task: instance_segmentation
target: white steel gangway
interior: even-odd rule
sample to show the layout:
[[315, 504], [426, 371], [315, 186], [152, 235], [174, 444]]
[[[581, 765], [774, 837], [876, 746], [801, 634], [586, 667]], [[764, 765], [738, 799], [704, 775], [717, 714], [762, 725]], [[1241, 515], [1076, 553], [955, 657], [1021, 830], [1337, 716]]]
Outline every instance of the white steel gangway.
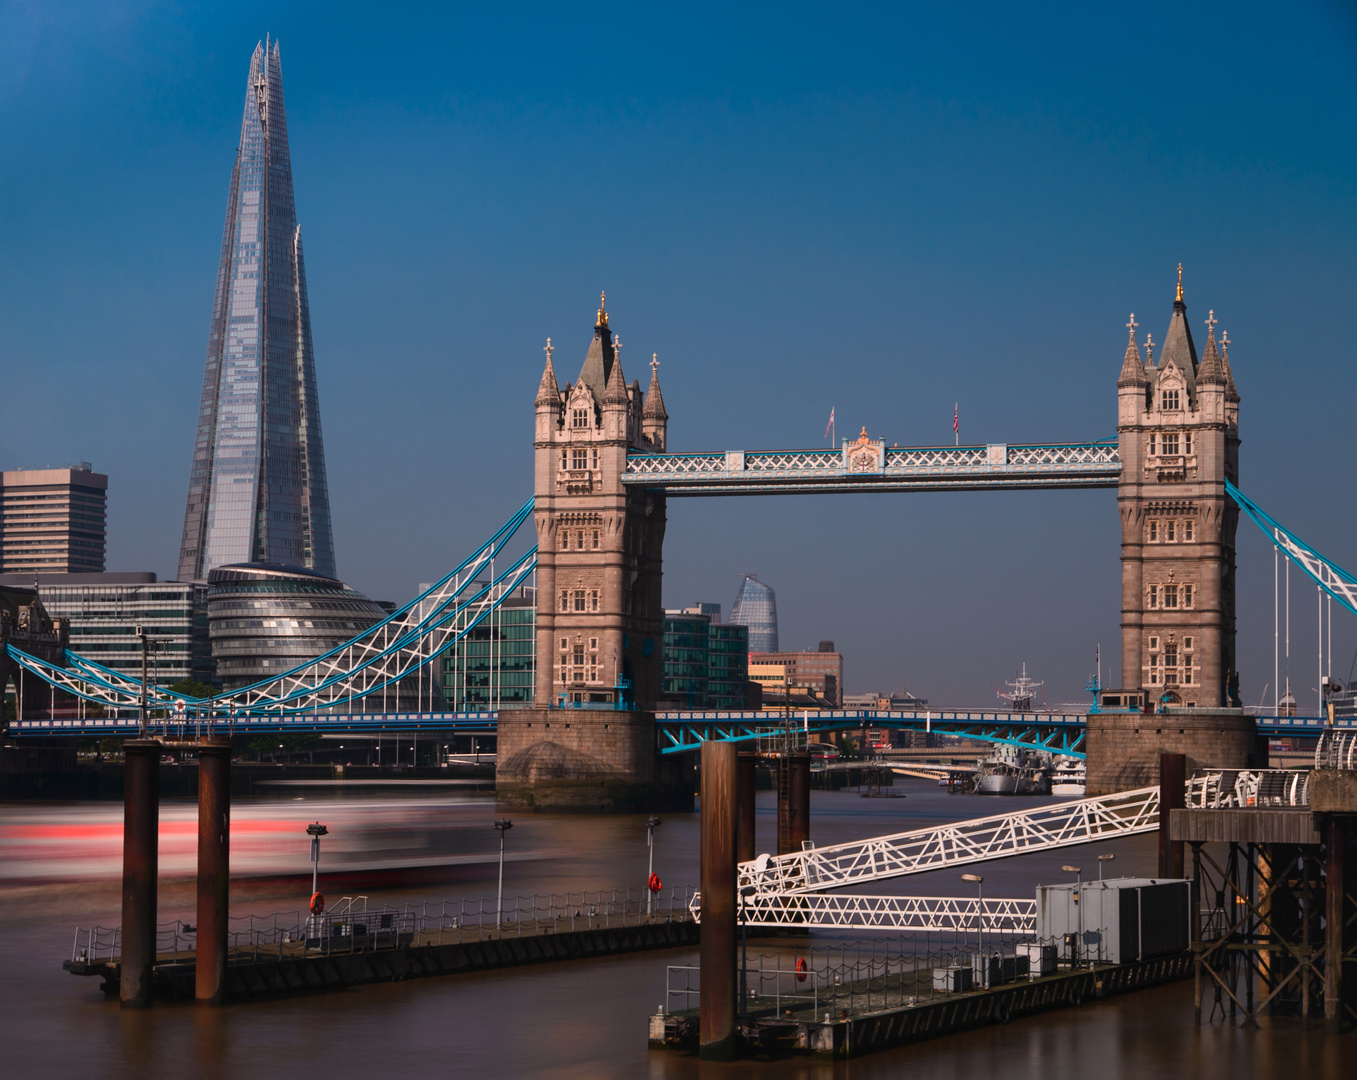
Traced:
[[[978, 916], [986, 929], [1017, 929], [1035, 924], [1035, 901], [1003, 899], [979, 900], [939, 897], [828, 895], [825, 891], [1018, 855], [1154, 831], [1159, 825], [1159, 787], [1150, 787], [957, 822], [775, 856], [764, 855], [739, 865], [738, 884], [750, 925], [909, 930], [974, 930]], [[700, 911], [700, 894], [695, 894], [691, 905], [695, 915]]]

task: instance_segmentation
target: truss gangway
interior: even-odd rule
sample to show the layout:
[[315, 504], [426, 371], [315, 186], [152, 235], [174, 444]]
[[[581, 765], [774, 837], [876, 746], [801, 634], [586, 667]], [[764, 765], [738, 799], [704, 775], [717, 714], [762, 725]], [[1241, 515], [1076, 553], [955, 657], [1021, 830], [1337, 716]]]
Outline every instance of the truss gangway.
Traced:
[[[292, 716], [343, 706], [394, 685], [441, 654], [497, 610], [506, 598], [527, 581], [537, 566], [535, 546], [495, 577], [495, 561], [519, 527], [531, 516], [533, 501], [529, 500], [476, 553], [408, 604], [345, 643], [281, 675], [232, 692], [201, 699], [155, 687], [146, 687], [148, 705], [160, 709], [181, 705], [210, 714], [267, 713]], [[54, 665], [7, 644], [6, 653], [25, 670], [68, 694], [92, 703], [118, 709], [137, 708], [143, 692], [141, 682], [68, 650], [64, 653], [68, 667]], [[477, 577], [489, 570], [489, 584]]]
[[[850, 930], [885, 930], [905, 932], [967, 933], [979, 930], [1023, 935], [1036, 933], [1036, 900], [1030, 899], [882, 896], [813, 893], [809, 894], [758, 894], [748, 897], [739, 918], [748, 927]], [[695, 896], [691, 909], [695, 919], [700, 920], [700, 904]]]
[[991, 860], [1153, 831], [1158, 828], [1159, 787], [1149, 787], [1109, 795], [1042, 806], [1010, 813], [949, 823], [917, 830], [810, 849], [779, 856], [765, 856], [739, 865], [739, 885], [754, 887], [754, 895], [788, 895], [826, 891]]

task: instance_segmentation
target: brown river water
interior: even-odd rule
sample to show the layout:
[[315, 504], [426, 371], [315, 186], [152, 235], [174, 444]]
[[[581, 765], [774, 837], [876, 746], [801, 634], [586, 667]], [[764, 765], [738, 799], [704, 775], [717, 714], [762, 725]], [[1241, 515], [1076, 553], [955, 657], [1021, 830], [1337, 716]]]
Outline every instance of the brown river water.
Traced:
[[[147, 1012], [124, 1012], [98, 992], [98, 982], [62, 972], [76, 927], [119, 921], [119, 804], [102, 803], [0, 805], [0, 1076], [327, 1080], [346, 1077], [888, 1077], [1130, 1080], [1136, 1078], [1357, 1077], [1357, 1036], [1332, 1037], [1282, 1020], [1256, 1031], [1220, 1022], [1195, 1028], [1190, 981], [839, 1063], [793, 1060], [716, 1064], [646, 1048], [646, 1019], [665, 999], [666, 965], [697, 963], [693, 949], [372, 986], [308, 997], [206, 1010], [189, 1004], [159, 1004]], [[342, 881], [322, 874], [322, 889], [332, 901], [359, 888], [376, 905], [494, 895], [497, 852], [492, 796], [435, 788], [296, 788], [265, 799], [238, 802], [232, 813], [244, 827], [233, 843], [233, 869], [251, 875], [232, 887], [232, 915], [297, 910], [311, 890], [305, 823], [319, 819], [332, 829], [322, 856], [353, 875]], [[647, 865], [644, 816], [524, 815], [509, 834], [505, 895], [643, 887]], [[822, 844], [1001, 812], [1047, 799], [988, 799], [951, 795], [923, 781], [902, 781], [905, 799], [865, 799], [850, 791], [813, 793], [811, 835]], [[1150, 835], [967, 867], [985, 876], [985, 896], [1031, 897], [1036, 883], [1067, 880], [1062, 863], [1094, 866], [1096, 853], [1115, 853], [1115, 874], [1154, 874], [1155, 837]], [[164, 862], [159, 919], [193, 918], [192, 868], [180, 851], [193, 806], [167, 802], [162, 809]], [[656, 869], [666, 885], [696, 884], [698, 816], [669, 814], [657, 832]], [[873, 886], [869, 892], [971, 896], [956, 869]], [[759, 795], [760, 851], [774, 832], [773, 795]], [[397, 865], [418, 867], [418, 883], [381, 877]], [[815, 946], [851, 940], [817, 932]]]

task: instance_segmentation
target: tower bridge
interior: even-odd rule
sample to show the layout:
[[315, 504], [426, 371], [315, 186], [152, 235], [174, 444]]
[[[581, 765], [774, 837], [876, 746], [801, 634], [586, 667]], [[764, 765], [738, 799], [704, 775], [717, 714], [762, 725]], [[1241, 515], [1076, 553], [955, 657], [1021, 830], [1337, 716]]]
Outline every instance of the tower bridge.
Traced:
[[[1029, 714], [881, 715], [873, 724], [918, 726], [1079, 754], [1098, 744], [1121, 773], [1104, 777], [1107, 788], [1135, 786], [1138, 770], [1162, 748], [1248, 765], [1258, 731], [1295, 731], [1305, 720], [1278, 716], [1258, 726], [1239, 709], [1235, 663], [1235, 534], [1241, 507], [1290, 558], [1345, 607], [1357, 614], [1357, 580], [1270, 519], [1238, 490], [1239, 401], [1224, 334], [1217, 343], [1212, 312], [1200, 360], [1189, 327], [1180, 279], [1159, 357], [1147, 333], [1142, 354], [1133, 315], [1117, 384], [1117, 438], [1082, 442], [939, 447], [891, 447], [863, 432], [837, 449], [671, 452], [657, 358], [652, 356], [648, 389], [622, 375], [621, 347], [602, 303], [577, 380], [559, 384], [550, 340], [534, 406], [534, 496], [482, 548], [431, 589], [355, 639], [280, 676], [203, 701], [148, 687], [65, 649], [61, 656], [33, 655], [11, 634], [5, 649], [7, 662], [65, 694], [110, 709], [192, 715], [217, 730], [373, 728], [391, 730], [498, 728], [503, 794], [542, 802], [543, 787], [564, 786], [568, 798], [595, 798], [601, 788], [634, 800], [680, 781], [666, 764], [708, 739], [752, 740], [769, 724], [760, 714], [660, 714], [663, 546], [669, 497], [1024, 488], [1116, 488], [1121, 525], [1122, 672], [1140, 701], [1158, 699], [1173, 715], [1152, 727], [1135, 711], [1115, 708], [1046, 722]], [[536, 697], [533, 708], [479, 714], [354, 712], [367, 699], [427, 664], [485, 622], [512, 591], [536, 573]], [[109, 721], [59, 721], [24, 710], [11, 733], [109, 732]], [[479, 578], [529, 517], [537, 545], [486, 585]], [[817, 731], [860, 726], [861, 716], [817, 717]]]

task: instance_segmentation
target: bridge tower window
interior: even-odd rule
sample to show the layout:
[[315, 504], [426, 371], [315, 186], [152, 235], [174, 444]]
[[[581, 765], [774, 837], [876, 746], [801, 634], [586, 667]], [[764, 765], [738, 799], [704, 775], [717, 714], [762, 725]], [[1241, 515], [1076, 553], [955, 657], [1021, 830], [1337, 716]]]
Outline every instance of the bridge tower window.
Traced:
[[1184, 447], [1184, 454], [1189, 455], [1193, 454], [1192, 442], [1193, 444], [1192, 433], [1189, 431], [1184, 433], [1183, 437]]
[[1182, 587], [1182, 606], [1185, 608], [1191, 608], [1193, 605], [1193, 595], [1194, 589], [1192, 584], [1185, 583]]
[[1156, 433], [1150, 433], [1148, 437], [1148, 456], [1155, 456], [1157, 452], [1156, 449], [1157, 437]]
[[[1151, 609], [1157, 608], [1158, 604], [1159, 586], [1151, 584], [1148, 588], [1148, 599], [1147, 606]], [[1157, 648], [1157, 639], [1151, 638], [1151, 648]]]
[[559, 545], [561, 550], [568, 550], [569, 546], [569, 531], [565, 529], [560, 529], [560, 543]]
[[1150, 542], [1158, 542], [1158, 521], [1153, 519], [1148, 522], [1148, 538]]
[[[569, 594], [567, 590], [562, 590], [560, 594], [560, 612], [566, 612], [569, 610]], [[564, 639], [563, 641], [563, 648], [564, 646]]]
[[1179, 391], [1176, 389], [1162, 391], [1161, 408], [1165, 411], [1176, 411], [1179, 407]]
[[1163, 607], [1169, 609], [1174, 609], [1178, 607], [1178, 586], [1174, 584], [1167, 584], [1162, 586], [1163, 602]]
[[586, 591], [582, 589], [574, 591], [574, 610], [577, 612], [586, 612]]
[[580, 429], [588, 427], [588, 410], [584, 408], [577, 408], [572, 410], [572, 428]]
[[1192, 542], [1194, 529], [1193, 523], [1191, 519], [1186, 519], [1183, 523], [1183, 538], [1184, 542]]
[[1177, 433], [1165, 433], [1162, 438], [1163, 452], [1164, 456], [1173, 456], [1178, 454], [1179, 441]]
[[1166, 522], [1166, 542], [1175, 542], [1175, 530], [1176, 522], [1171, 519]]
[[577, 531], [576, 540], [576, 544], [577, 550], [585, 550], [585, 535], [583, 530]]
[[572, 451], [571, 469], [575, 470], [587, 470], [588, 466], [588, 450], [580, 448]]
[[592, 531], [592, 549], [597, 551], [600, 547], [600, 531], [596, 529]]
[[599, 611], [599, 589], [590, 590], [589, 597], [590, 611], [595, 613]]

